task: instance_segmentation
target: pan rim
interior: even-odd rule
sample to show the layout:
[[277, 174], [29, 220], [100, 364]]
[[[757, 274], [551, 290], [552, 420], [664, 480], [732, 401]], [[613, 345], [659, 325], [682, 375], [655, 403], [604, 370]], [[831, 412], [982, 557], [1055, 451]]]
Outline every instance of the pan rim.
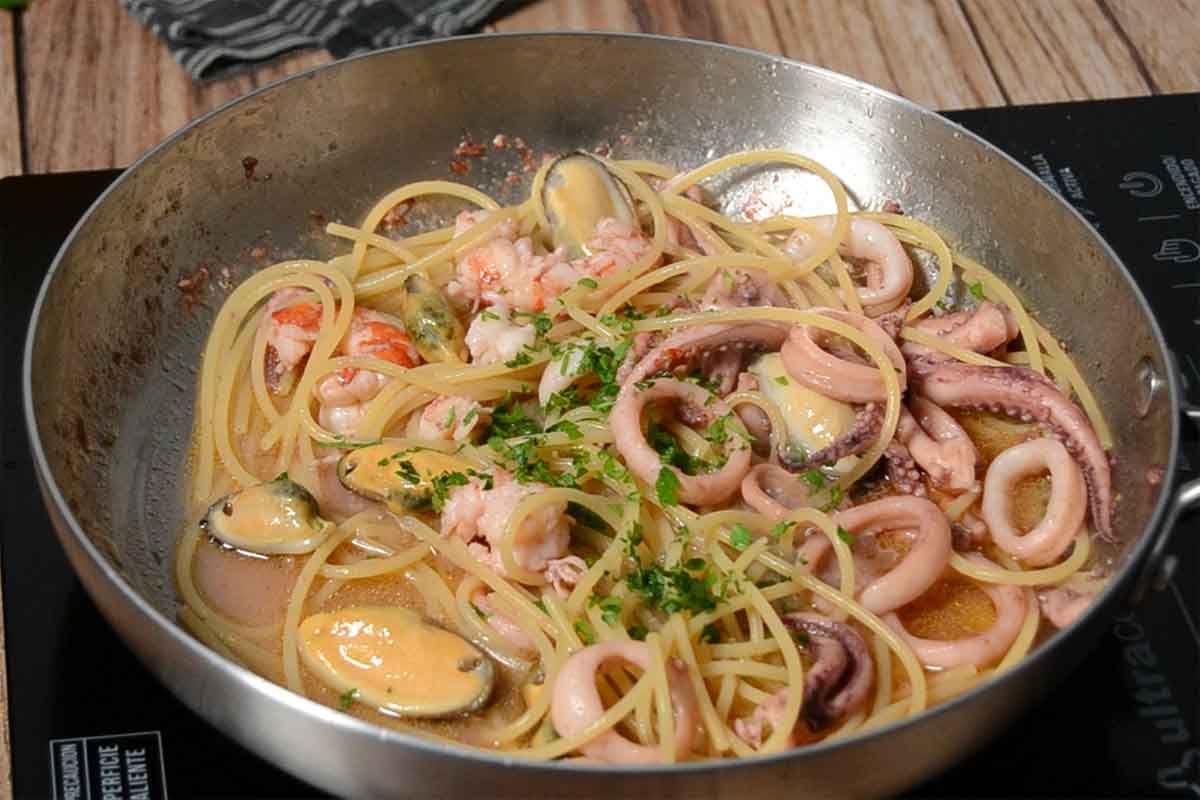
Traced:
[[[580, 31], [543, 31], [468, 35], [396, 46], [317, 66], [267, 84], [199, 116], [141, 155], [91, 204], [60, 246], [38, 290], [24, 342], [21, 380], [22, 402], [33, 464], [50, 512], [65, 523], [53, 526], [65, 550], [69, 550], [67, 538], [81, 550], [89, 565], [109, 584], [114, 599], [146, 624], [167, 636], [172, 645], [234, 683], [321, 724], [431, 756], [465, 759], [483, 766], [591, 775], [668, 776], [771, 767], [784, 761], [801, 760], [889, 735], [907, 726], [929, 720], [975, 701], [1000, 683], [1028, 671], [1058, 651], [1129, 583], [1158, 536], [1170, 533], [1158, 530], [1173, 496], [1180, 439], [1180, 400], [1178, 378], [1162, 329], [1126, 265], [1107, 242], [1069, 202], [1049, 189], [1033, 172], [991, 143], [938, 113], [887, 90], [828, 69], [742, 47], [689, 38], [653, 34]], [[710, 760], [671, 765], [593, 765], [558, 761], [542, 762], [504, 756], [495, 752], [435, 741], [369, 723], [317, 703], [220, 656], [185, 631], [182, 626], [159, 611], [121, 576], [82, 528], [66, 501], [45, 456], [33, 402], [32, 379], [34, 348], [47, 294], [77, 236], [107, 199], [144, 164], [171, 149], [178, 140], [241, 104], [293, 81], [302, 81], [320, 72], [336, 70], [363, 59], [382, 58], [414, 48], [442, 49], [486, 40], [555, 38], [581, 40], [632, 40], [693, 49], [697, 52], [729, 52], [762, 63], [784, 65], [861, 91], [943, 124], [1014, 168], [1068, 212], [1118, 270], [1150, 326], [1164, 364], [1170, 415], [1170, 443], [1160, 495], [1138, 541], [1107, 587], [1076, 622], [1018, 662], [998, 680], [995, 675], [951, 699], [871, 731], [837, 740], [750, 758]]]

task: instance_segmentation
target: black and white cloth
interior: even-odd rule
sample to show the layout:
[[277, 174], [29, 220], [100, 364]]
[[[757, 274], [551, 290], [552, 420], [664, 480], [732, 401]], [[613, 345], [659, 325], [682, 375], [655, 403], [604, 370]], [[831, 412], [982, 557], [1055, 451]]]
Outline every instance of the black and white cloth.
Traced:
[[164, 42], [172, 54], [195, 79], [207, 80], [227, 77], [292, 52], [323, 47], [337, 58], [386, 47], [472, 31], [521, 4], [522, 0], [120, 0], [129, 11]]

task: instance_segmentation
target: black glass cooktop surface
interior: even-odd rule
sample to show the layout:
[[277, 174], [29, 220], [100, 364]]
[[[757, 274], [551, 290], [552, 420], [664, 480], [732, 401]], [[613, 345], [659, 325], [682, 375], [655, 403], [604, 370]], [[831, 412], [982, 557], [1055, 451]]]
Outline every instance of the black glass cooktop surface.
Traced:
[[[103, 621], [66, 563], [35, 487], [20, 406], [20, 357], [34, 294], [58, 246], [87, 206], [119, 173], [109, 171], [12, 178], [0, 181], [0, 271], [3, 275], [3, 452], [4, 480], [2, 574], [14, 791], [18, 798], [214, 797], [318, 797], [322, 794], [261, 761], [190, 712], [145, 671]], [[1119, 617], [1093, 654], [1040, 705], [982, 752], [910, 793], [919, 797], [1200, 797], [1200, 639], [1195, 620], [1200, 610], [1200, 530], [1177, 531], [1172, 547], [1180, 566], [1168, 587], [1149, 596], [1141, 607]], [[947, 114], [1006, 150], [1072, 203], [1116, 249], [1147, 295], [1191, 384], [1193, 402], [1200, 395], [1200, 94], [972, 111]]]

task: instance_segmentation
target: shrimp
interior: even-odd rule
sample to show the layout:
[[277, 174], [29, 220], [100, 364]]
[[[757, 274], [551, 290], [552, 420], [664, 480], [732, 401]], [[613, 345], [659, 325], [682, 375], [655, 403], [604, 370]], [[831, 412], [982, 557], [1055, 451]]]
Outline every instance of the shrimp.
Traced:
[[[564, 252], [560, 250], [544, 255], [535, 255], [532, 238], [518, 237], [516, 220], [505, 220], [486, 239], [456, 258], [457, 276], [446, 285], [446, 295], [460, 304], [477, 308], [481, 305], [502, 304], [526, 311], [539, 312], [544, 309], [546, 298], [539, 277], [548, 269], [565, 260]], [[489, 217], [491, 211], [461, 212], [455, 220], [455, 236], [460, 235]]]
[[496, 592], [490, 592], [481, 587], [471, 595], [471, 603], [481, 612], [485, 615], [487, 624], [509, 643], [519, 654], [527, 656], [537, 655], [537, 648], [535, 642], [519, 624], [507, 616], [499, 612], [491, 601]]
[[[521, 311], [542, 312], [549, 301], [584, 279], [603, 277], [642, 258], [651, 245], [639, 227], [612, 218], [602, 218], [586, 245], [591, 255], [568, 261], [562, 247], [545, 254], [535, 254], [532, 238], [517, 236], [516, 221], [507, 220], [496, 228], [495, 234], [456, 259], [457, 275], [446, 287], [447, 294], [459, 304], [473, 306], [503, 304]], [[488, 217], [488, 211], [462, 212], [456, 219], [455, 235], [459, 235]]]
[[295, 369], [306, 359], [318, 335], [321, 317], [321, 308], [319, 304], [310, 302], [295, 302], [307, 295], [306, 291], [294, 287], [273, 292], [268, 301], [266, 315], [263, 320], [261, 332], [267, 339], [265, 374], [268, 387], [276, 394], [285, 394], [290, 390]]
[[[391, 380], [389, 376], [369, 370], [345, 368], [322, 378], [317, 384], [316, 393], [321, 405], [318, 418], [321, 425], [336, 434], [354, 437], [369, 404]], [[354, 357], [370, 357], [407, 367], [416, 366], [419, 362], [419, 355], [400, 322], [389, 316], [364, 308], [356, 308], [348, 332], [335, 352]]]
[[[290, 301], [305, 294], [299, 290], [285, 289], [274, 293], [268, 303], [268, 313], [264, 323], [268, 343], [265, 369], [269, 386], [278, 393], [289, 391], [294, 370], [307, 358], [319, 333], [321, 310], [320, 303]], [[369, 401], [373, 399], [390, 380], [388, 376], [369, 370], [346, 368], [321, 378], [315, 390], [321, 406], [318, 416], [321, 425], [336, 434], [353, 435]], [[399, 320], [364, 307], [354, 309], [349, 329], [334, 353], [356, 357], [371, 357], [406, 367], [417, 366], [420, 357]]]
[[469, 398], [460, 396], [442, 396], [426, 405], [419, 418], [417, 429], [417, 437], [422, 439], [459, 441], [467, 439], [483, 419], [489, 415], [489, 410], [477, 402]]
[[517, 324], [511, 320], [507, 306], [503, 304], [497, 304], [491, 310], [480, 313], [472, 320], [465, 337], [472, 363], [481, 364], [503, 363], [512, 360], [526, 347], [532, 348], [536, 339], [536, 332], [533, 326]]
[[[442, 537], [455, 536], [468, 544], [468, 550], [479, 560], [507, 578], [507, 571], [498, 550], [509, 520], [517, 506], [529, 496], [546, 491], [550, 487], [540, 483], [518, 484], [510, 473], [500, 470], [495, 473], [492, 488], [485, 488], [484, 482], [474, 477], [465, 485], [454, 488], [448, 496], [441, 518]], [[566, 554], [570, 539], [570, 522], [565, 501], [544, 506], [526, 516], [516, 531], [511, 544], [513, 559], [519, 567], [540, 575], [564, 597], [586, 569], [586, 564], [579, 557]]]

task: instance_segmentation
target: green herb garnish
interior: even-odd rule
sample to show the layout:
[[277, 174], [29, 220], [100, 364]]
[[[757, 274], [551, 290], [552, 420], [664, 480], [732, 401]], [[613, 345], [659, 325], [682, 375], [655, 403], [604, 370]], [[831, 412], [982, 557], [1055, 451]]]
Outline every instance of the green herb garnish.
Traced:
[[752, 543], [753, 539], [751, 532], [743, 523], [737, 523], [732, 527], [730, 535], [730, 545], [740, 551], [744, 550]]

